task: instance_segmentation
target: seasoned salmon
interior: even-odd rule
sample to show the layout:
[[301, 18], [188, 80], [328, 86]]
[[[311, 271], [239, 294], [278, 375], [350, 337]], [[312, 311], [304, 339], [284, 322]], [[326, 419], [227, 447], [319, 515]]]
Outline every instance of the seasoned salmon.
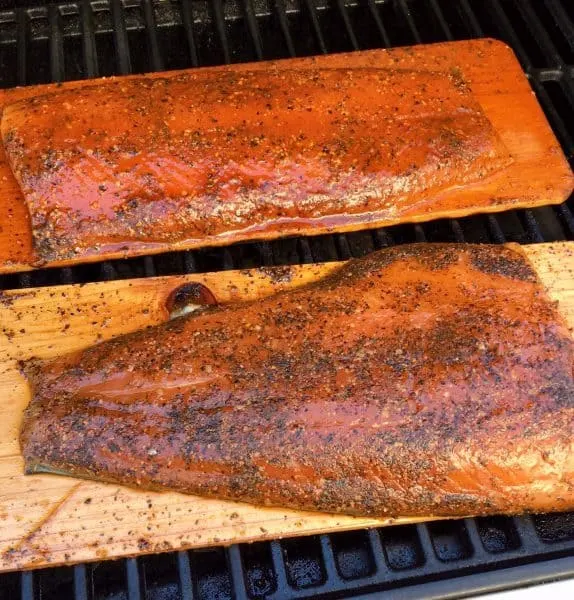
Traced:
[[514, 161], [459, 72], [439, 72], [369, 67], [355, 68], [324, 68], [318, 59], [315, 67], [303, 69], [273, 68], [266, 70], [197, 70], [175, 76], [109, 81], [20, 100], [3, 108], [1, 132], [9, 163], [28, 205], [36, 250], [42, 259], [52, 261], [152, 244], [204, 243], [254, 237], [276, 237], [314, 228], [317, 233], [344, 225], [368, 226], [372, 222], [394, 222], [415, 212], [431, 215], [454, 205], [449, 190], [481, 181]]
[[152, 490], [172, 490], [263, 505], [372, 516], [456, 516], [574, 509], [574, 348], [571, 334], [518, 246], [423, 244], [390, 248], [350, 262], [318, 282], [257, 301], [207, 307], [198, 312], [49, 361], [32, 360], [22, 366], [33, 390], [23, 423], [20, 439], [27, 472], [53, 472]]

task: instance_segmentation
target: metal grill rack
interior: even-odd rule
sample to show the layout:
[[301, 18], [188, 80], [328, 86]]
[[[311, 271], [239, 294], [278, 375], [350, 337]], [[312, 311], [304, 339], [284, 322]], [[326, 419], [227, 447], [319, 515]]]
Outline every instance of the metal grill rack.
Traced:
[[[53, 3], [40, 0], [0, 0], [0, 87], [121, 74], [489, 36], [506, 41], [515, 50], [572, 166], [574, 162], [574, 3], [564, 0], [85, 0]], [[386, 528], [161, 555], [30, 572], [0, 575], [0, 599], [153, 600], [168, 599], [340, 597], [382, 591], [390, 598], [451, 597], [574, 575], [574, 514], [512, 518], [499, 517]], [[273, 265], [344, 259], [390, 245], [415, 241], [504, 242], [534, 243], [574, 238], [574, 198], [559, 206], [345, 234], [235, 245], [228, 248], [176, 253], [0, 277], [0, 289]]]
[[0, 597], [8, 599], [74, 600], [208, 600], [224, 598], [245, 599], [267, 598], [278, 600], [315, 597], [319, 598], [348, 597], [355, 594], [385, 591], [385, 598], [415, 599], [452, 597], [574, 576], [574, 519], [571, 514], [514, 518], [496, 517], [400, 526], [253, 544], [166, 554], [0, 576]]

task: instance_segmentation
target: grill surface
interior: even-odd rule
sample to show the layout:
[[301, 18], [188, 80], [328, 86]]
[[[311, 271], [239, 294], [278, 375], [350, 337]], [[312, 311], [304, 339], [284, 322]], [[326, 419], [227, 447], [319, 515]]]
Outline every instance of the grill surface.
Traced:
[[[503, 39], [514, 48], [572, 166], [574, 159], [574, 5], [564, 0], [228, 0], [97, 0], [48, 4], [39, 0], [0, 0], [0, 87], [121, 74], [487, 36]], [[310, 596], [336, 597], [386, 590], [388, 597], [417, 598], [456, 595], [574, 575], [574, 514], [512, 518], [500, 517], [385, 528], [209, 550], [176, 553], [32, 572], [0, 575], [0, 598], [154, 600], [205, 598], [300, 598]], [[352, 234], [292, 239], [165, 255], [0, 277], [0, 289], [284, 264], [346, 259], [389, 245], [415, 241], [506, 242], [530, 243], [574, 239], [573, 197], [561, 206], [374, 230]]]

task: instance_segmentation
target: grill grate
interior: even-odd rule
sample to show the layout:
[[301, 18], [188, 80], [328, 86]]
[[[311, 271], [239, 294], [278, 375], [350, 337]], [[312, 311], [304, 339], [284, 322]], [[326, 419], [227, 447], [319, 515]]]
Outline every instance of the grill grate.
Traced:
[[444, 591], [446, 580], [456, 580], [456, 592], [466, 594], [544, 578], [574, 575], [574, 521], [570, 514], [532, 517], [497, 517], [390, 527], [377, 530], [350, 532], [203, 550], [170, 553], [123, 560], [5, 575], [0, 577], [0, 598], [58, 600], [65, 598], [125, 600], [148, 599], [212, 600], [217, 598], [254, 599], [264, 597], [276, 600], [315, 597], [338, 597], [346, 592], [358, 593], [385, 590], [391, 599], [393, 590], [403, 598], [424, 598], [433, 588], [426, 588], [431, 582]]
[[[213, 0], [85, 0], [55, 3], [38, 0], [0, 0], [0, 87], [188, 67], [489, 36], [505, 40], [515, 51], [572, 165], [574, 157], [574, 6], [563, 0]], [[464, 594], [574, 574], [574, 514], [512, 518], [498, 517], [396, 527], [161, 555], [0, 576], [0, 599], [113, 599], [294, 598], [346, 595], [386, 590], [388, 597], [419, 598], [442, 594]], [[347, 259], [387, 246], [415, 241], [506, 242], [528, 243], [574, 239], [573, 198], [560, 206], [373, 230], [350, 234], [291, 239], [163, 255], [0, 277], [0, 289], [286, 264]]]

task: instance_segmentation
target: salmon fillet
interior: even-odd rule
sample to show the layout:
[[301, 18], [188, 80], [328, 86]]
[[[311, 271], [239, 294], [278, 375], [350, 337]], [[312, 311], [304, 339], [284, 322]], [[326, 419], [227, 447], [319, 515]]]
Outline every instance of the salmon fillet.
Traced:
[[441, 72], [369, 67], [325, 68], [319, 58], [313, 66], [301, 70], [275, 65], [266, 70], [197, 70], [170, 77], [119, 79], [20, 100], [3, 108], [1, 132], [7, 158], [29, 208], [35, 251], [45, 262], [167, 244], [204, 245], [244, 239], [277, 237], [301, 232], [316, 233], [343, 226], [406, 220], [415, 213], [428, 215], [459, 207], [447, 191], [482, 181], [514, 161], [457, 69]]
[[266, 505], [371, 516], [456, 516], [574, 509], [574, 348], [570, 333], [519, 247], [427, 244], [391, 248], [348, 263], [321, 281], [258, 301], [207, 307], [202, 311], [49, 361], [31, 361], [22, 366], [34, 391], [22, 425], [21, 444], [27, 472], [55, 472], [153, 490], [171, 490]]

